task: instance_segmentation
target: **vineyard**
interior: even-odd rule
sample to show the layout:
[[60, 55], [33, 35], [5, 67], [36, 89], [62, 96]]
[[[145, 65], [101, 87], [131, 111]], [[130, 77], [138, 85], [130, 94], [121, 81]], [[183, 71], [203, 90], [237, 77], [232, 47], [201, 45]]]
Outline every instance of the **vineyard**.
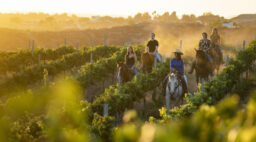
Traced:
[[[217, 75], [209, 81], [199, 85], [197, 91], [186, 94], [183, 104], [172, 109], [166, 109], [165, 97], [161, 93], [162, 81], [170, 71], [170, 59], [168, 58], [163, 62], [157, 64], [151, 73], [140, 73], [127, 83], [121, 84], [117, 78], [117, 63], [124, 60], [127, 49], [122, 47], [110, 46], [85, 47], [80, 49], [72, 47], [61, 47], [53, 50], [49, 49], [22, 50], [17, 52], [0, 52], [0, 73], [1, 77], [0, 86], [0, 142], [17, 141], [21, 142], [50, 141], [66, 142], [102, 141], [131, 142], [138, 141], [142, 142], [161, 141], [231, 141], [255, 141], [256, 124], [256, 94], [253, 89], [255, 79], [256, 41], [252, 41], [243, 51], [239, 51], [235, 58], [229, 60], [225, 68]], [[145, 47], [138, 45], [133, 47], [139, 60]], [[245, 100], [249, 97], [249, 101], [241, 104], [241, 100]], [[149, 113], [156, 109], [159, 114]]]

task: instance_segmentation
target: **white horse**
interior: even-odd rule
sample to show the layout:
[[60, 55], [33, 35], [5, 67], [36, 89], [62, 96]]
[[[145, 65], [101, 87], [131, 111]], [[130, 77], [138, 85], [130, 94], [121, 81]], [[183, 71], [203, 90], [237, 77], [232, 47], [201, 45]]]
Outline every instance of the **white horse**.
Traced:
[[175, 73], [171, 73], [168, 78], [168, 81], [166, 85], [166, 107], [170, 109], [170, 102], [171, 104], [171, 108], [173, 108], [175, 106], [182, 104], [183, 98], [184, 96], [183, 89], [181, 81], [180, 81]]

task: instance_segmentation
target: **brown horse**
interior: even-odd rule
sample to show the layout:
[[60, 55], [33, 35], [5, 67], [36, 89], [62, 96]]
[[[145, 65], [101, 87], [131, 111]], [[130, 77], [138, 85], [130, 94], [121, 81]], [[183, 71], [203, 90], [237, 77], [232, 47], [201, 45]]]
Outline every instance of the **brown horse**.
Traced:
[[215, 44], [211, 44], [213, 45], [211, 49], [210, 47], [209, 53], [213, 60], [213, 69], [217, 71], [218, 74], [220, 66], [222, 63], [221, 55], [220, 54], [222, 53], [219, 53], [217, 48], [221, 48], [217, 45]]
[[132, 80], [132, 79], [134, 75], [133, 71], [129, 69], [127, 65], [126, 64], [122, 62], [118, 62], [117, 67], [117, 71], [118, 75], [117, 77], [121, 79], [122, 80], [120, 80], [122, 84]]
[[201, 82], [203, 78], [205, 82], [206, 81], [207, 81], [212, 71], [212, 66], [206, 54], [203, 50], [196, 50], [195, 48], [196, 52], [196, 59], [195, 63], [196, 77], [197, 84], [198, 84], [200, 80]]
[[154, 63], [154, 55], [149, 54], [148, 52], [144, 52], [142, 55], [141, 60], [142, 64], [141, 65], [142, 72], [147, 73], [152, 72], [152, 70]]

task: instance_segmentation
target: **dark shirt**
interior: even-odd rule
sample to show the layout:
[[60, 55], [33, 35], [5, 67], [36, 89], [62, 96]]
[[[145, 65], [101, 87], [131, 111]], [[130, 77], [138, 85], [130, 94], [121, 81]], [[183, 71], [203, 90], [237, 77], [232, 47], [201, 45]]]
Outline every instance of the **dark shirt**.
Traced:
[[134, 56], [130, 58], [129, 59], [129, 55], [126, 55], [126, 65], [130, 68], [135, 64], [135, 60]]
[[178, 60], [175, 58], [171, 60], [171, 65], [170, 63], [171, 71], [173, 71], [173, 69], [174, 69], [180, 73], [182, 75], [184, 75], [184, 64], [183, 60]]
[[159, 45], [157, 40], [150, 40], [147, 45], [149, 48], [149, 52], [152, 52], [150, 53], [155, 52], [156, 48], [156, 46], [160, 46]]

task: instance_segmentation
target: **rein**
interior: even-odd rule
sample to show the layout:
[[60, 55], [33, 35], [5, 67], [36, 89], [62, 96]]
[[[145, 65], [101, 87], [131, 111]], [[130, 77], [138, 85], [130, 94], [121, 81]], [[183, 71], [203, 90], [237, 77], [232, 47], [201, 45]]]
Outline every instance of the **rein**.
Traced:
[[[174, 94], [171, 95], [174, 95], [178, 88], [179, 87], [181, 86], [180, 79], [177, 79], [179, 83], [175, 86], [174, 90]], [[168, 87], [170, 91], [170, 87], [168, 83]]]

